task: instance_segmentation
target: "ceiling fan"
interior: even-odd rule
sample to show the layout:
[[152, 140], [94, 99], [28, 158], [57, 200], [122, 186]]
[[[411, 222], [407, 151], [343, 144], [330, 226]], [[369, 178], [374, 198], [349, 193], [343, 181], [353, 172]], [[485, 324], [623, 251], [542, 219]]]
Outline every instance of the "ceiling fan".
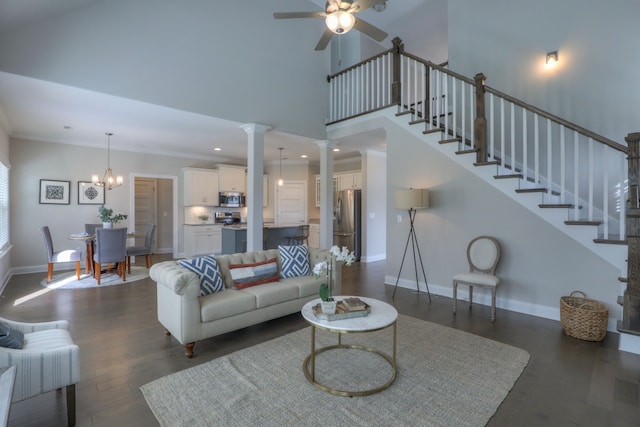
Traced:
[[316, 52], [326, 48], [334, 34], [344, 34], [354, 28], [375, 40], [379, 42], [383, 41], [388, 35], [386, 32], [354, 16], [355, 13], [361, 12], [371, 7], [379, 11], [384, 10], [385, 0], [327, 0], [324, 12], [277, 12], [273, 14], [275, 19], [318, 18], [324, 18], [327, 27], [315, 48]]

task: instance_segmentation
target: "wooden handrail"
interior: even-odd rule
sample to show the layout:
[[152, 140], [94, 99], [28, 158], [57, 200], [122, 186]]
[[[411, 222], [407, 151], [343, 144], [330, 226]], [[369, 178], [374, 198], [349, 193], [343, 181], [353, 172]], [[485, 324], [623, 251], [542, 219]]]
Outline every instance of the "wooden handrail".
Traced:
[[334, 78], [340, 75], [345, 74], [368, 63], [376, 60], [386, 55], [395, 51], [395, 48], [391, 48], [380, 53], [372, 57], [351, 66], [343, 70], [336, 73], [327, 75], [327, 82], [329, 82]]

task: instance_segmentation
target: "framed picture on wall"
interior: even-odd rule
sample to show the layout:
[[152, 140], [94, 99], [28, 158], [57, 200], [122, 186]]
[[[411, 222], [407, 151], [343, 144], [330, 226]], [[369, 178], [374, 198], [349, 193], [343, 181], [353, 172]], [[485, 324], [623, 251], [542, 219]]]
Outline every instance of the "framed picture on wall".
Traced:
[[70, 181], [51, 180], [47, 179], [41, 179], [40, 181], [39, 204], [70, 204], [70, 197], [69, 193], [70, 189]]
[[78, 205], [103, 205], [105, 202], [105, 188], [101, 186], [98, 186], [88, 181], [78, 181]]

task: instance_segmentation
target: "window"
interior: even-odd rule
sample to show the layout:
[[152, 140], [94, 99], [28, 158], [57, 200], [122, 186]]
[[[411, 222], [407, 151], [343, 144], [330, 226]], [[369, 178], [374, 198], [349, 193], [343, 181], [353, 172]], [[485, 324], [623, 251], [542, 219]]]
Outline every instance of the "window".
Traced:
[[9, 170], [7, 166], [0, 161], [0, 250], [5, 248], [9, 242]]

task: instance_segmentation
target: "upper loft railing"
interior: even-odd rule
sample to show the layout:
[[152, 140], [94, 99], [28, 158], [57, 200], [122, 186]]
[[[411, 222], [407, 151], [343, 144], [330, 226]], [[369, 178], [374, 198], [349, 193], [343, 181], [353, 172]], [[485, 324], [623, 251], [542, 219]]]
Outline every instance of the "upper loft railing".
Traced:
[[472, 79], [405, 52], [401, 40], [396, 37], [392, 48], [338, 73], [328, 76], [330, 87], [330, 115], [327, 125], [397, 105], [397, 114], [411, 114], [411, 124], [424, 126], [424, 132], [442, 132], [445, 139], [458, 141], [459, 151], [476, 152], [476, 164], [497, 164], [497, 175], [520, 177], [520, 188], [526, 191], [536, 191], [542, 193], [541, 206], [566, 207], [569, 213], [566, 220], [599, 226], [599, 238], [605, 240], [624, 240], [627, 191], [627, 147], [489, 87], [485, 83], [486, 77], [480, 73]]

